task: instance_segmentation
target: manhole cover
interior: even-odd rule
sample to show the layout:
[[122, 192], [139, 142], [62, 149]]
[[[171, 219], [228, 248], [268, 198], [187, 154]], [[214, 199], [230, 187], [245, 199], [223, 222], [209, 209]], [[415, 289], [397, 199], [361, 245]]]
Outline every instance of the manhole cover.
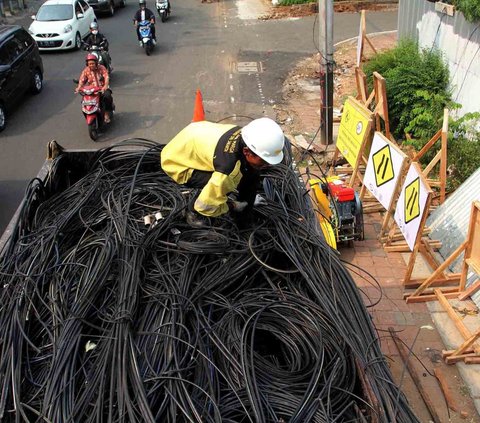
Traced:
[[239, 73], [258, 73], [262, 71], [262, 67], [261, 62], [238, 62], [236, 66], [236, 71]]

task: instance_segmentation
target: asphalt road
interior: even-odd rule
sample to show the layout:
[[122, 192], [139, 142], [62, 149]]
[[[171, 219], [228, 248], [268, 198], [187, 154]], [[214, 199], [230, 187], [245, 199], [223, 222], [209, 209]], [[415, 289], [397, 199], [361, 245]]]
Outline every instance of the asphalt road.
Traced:
[[[142, 137], [165, 143], [191, 120], [196, 88], [202, 90], [207, 119], [215, 121], [236, 116], [239, 124], [247, 122], [245, 117], [274, 116], [272, 106], [281, 101], [282, 82], [297, 61], [315, 52], [318, 38], [318, 23], [315, 16], [298, 19], [276, 21], [272, 20], [242, 19], [238, 7], [240, 2], [260, 0], [221, 0], [217, 3], [203, 4], [198, 0], [173, 0], [173, 13], [166, 23], [157, 22], [158, 45], [150, 57], [138, 46], [131, 19], [138, 6], [127, 0], [127, 8], [117, 10], [114, 17], [99, 17], [100, 27], [109, 40], [114, 69], [111, 82], [117, 112], [113, 124], [96, 144], [89, 139], [85, 122], [80, 110], [80, 98], [73, 94], [74, 85], [72, 79], [78, 77], [84, 65], [84, 52], [51, 52], [42, 54], [45, 70], [45, 84], [43, 92], [37, 96], [30, 96], [18, 106], [9, 119], [8, 127], [0, 136], [0, 234], [9, 221], [20, 201], [29, 180], [36, 175], [45, 158], [47, 142], [53, 139], [67, 149], [98, 149], [130, 137]], [[335, 16], [335, 42], [358, 35], [359, 14], [340, 14]], [[396, 12], [378, 12], [367, 14], [367, 33], [395, 29], [397, 25]], [[244, 73], [241, 65], [253, 66], [257, 71]], [[25, 17], [16, 21], [28, 28], [29, 18]], [[149, 0], [148, 5], [153, 11], [155, 3]]]

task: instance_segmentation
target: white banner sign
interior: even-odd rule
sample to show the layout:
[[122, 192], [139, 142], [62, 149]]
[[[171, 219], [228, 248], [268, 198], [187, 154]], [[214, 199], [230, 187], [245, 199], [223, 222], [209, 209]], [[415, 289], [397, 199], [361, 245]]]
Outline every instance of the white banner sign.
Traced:
[[404, 237], [411, 251], [413, 251], [427, 201], [430, 188], [426, 186], [420, 176], [422, 170], [413, 163], [410, 167], [401, 191], [396, 208], [394, 218]]
[[380, 133], [376, 132], [373, 139], [369, 157], [364, 177], [364, 183], [366, 187], [382, 205], [385, 209], [389, 210], [391, 201], [407, 156], [397, 148], [393, 143]]

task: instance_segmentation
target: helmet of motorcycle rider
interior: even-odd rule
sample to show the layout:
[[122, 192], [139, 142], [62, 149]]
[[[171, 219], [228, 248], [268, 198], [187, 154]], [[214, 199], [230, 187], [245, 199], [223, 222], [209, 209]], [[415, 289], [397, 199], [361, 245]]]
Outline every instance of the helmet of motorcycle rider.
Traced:
[[89, 61], [94, 61], [97, 65], [98, 63], [98, 57], [95, 55], [91, 53], [90, 53], [86, 55], [85, 61], [88, 66], [88, 64]]
[[141, 6], [146, 7], [146, 0], [139, 0], [139, 6], [141, 7], [143, 7]]
[[254, 153], [266, 162], [274, 166], [283, 160], [283, 149], [285, 142], [285, 137], [283, 131], [276, 122], [269, 118], [263, 117], [252, 121], [242, 128], [241, 133], [243, 139], [248, 148]]
[[96, 35], [98, 32], [98, 23], [96, 22], [92, 22], [90, 25], [90, 30], [92, 34]]

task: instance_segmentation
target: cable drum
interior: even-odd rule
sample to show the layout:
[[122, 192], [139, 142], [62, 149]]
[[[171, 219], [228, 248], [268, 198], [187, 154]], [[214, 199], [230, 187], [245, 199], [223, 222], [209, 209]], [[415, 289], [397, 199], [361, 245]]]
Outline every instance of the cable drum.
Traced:
[[[352, 277], [320, 234], [307, 192], [290, 166], [281, 165], [265, 171], [262, 193], [268, 203], [254, 208], [246, 223], [226, 215], [207, 230], [194, 230], [185, 223], [184, 212], [193, 195], [172, 181], [158, 166], [161, 146], [151, 141], [134, 139], [95, 152], [83, 166], [83, 172], [69, 174], [69, 179], [58, 184], [52, 172], [47, 187], [38, 179], [31, 182], [11, 237], [0, 252], [0, 416], [1, 422], [164, 423], [271, 423], [346, 422], [413, 423], [418, 422], [400, 389], [394, 383], [371, 320]], [[53, 159], [52, 170], [65, 175], [59, 164], [69, 163], [62, 154]], [[146, 225], [144, 215], [159, 215]]]

